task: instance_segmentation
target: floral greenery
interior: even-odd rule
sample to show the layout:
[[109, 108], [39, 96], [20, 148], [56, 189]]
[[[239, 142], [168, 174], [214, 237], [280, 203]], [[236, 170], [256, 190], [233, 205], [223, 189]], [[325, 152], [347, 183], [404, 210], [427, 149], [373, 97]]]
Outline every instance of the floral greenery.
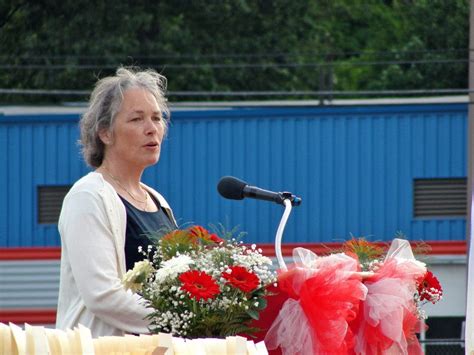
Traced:
[[154, 246], [149, 248], [147, 253], [143, 252], [147, 259], [136, 264], [125, 276], [123, 280], [125, 287], [140, 294], [153, 311], [149, 316], [151, 333], [167, 332], [177, 336], [192, 338], [199, 337], [224, 337], [243, 333], [250, 334], [259, 330], [250, 326], [251, 320], [258, 319], [259, 313], [267, 306], [265, 298], [268, 294], [266, 286], [276, 282], [276, 274], [270, 270], [271, 260], [261, 255], [261, 250], [254, 245], [248, 247], [231, 237], [232, 233], [224, 232], [219, 236], [200, 226], [192, 226], [185, 229], [172, 231], [157, 240]]
[[384, 249], [380, 246], [376, 244], [369, 242], [364, 238], [355, 239], [354, 237], [350, 240], [345, 242], [342, 247], [342, 251], [346, 254], [351, 255], [355, 255], [359, 261], [360, 264], [363, 271], [368, 271], [372, 262], [379, 259], [383, 255]]

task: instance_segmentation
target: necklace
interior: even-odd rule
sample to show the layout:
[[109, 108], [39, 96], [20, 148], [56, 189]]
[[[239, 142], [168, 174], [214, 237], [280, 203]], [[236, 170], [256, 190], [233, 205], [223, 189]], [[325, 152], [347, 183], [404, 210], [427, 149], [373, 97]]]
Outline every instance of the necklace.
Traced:
[[121, 189], [122, 189], [134, 200], [139, 203], [144, 204], [144, 210], [147, 211], [148, 201], [148, 193], [144, 188], [140, 186], [140, 187], [145, 193], [145, 200], [141, 200], [139, 199], [120, 183], [120, 181], [113, 175], [110, 172], [105, 166], [104, 169], [107, 173]]

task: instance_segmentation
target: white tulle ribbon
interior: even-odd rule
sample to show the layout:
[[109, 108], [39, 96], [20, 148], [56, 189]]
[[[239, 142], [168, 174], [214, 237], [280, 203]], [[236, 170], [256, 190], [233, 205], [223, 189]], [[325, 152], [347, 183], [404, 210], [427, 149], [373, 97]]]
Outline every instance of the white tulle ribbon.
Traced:
[[313, 354], [314, 344], [314, 335], [308, 320], [303, 310], [298, 301], [290, 298], [283, 305], [278, 316], [273, 323], [265, 338], [265, 343], [268, 349], [275, 349], [281, 347], [283, 354], [289, 354], [302, 355]]
[[385, 261], [391, 259], [395, 259], [400, 262], [408, 261], [418, 266], [421, 272], [426, 272], [426, 264], [417, 260], [414, 255], [410, 244], [407, 240], [396, 238], [392, 241], [389, 249], [386, 254]]
[[353, 271], [357, 270], [357, 261], [353, 258], [343, 253], [337, 253], [326, 256], [320, 257], [310, 250], [301, 247], [293, 248], [293, 258], [294, 264], [298, 267], [314, 272], [323, 266], [333, 265], [338, 264], [342, 264], [342, 271]]
[[357, 272], [358, 267], [357, 262], [355, 259], [343, 253], [337, 253], [326, 256], [319, 256], [310, 250], [301, 247], [293, 248], [293, 261], [295, 266], [301, 272], [300, 277], [293, 280], [293, 288], [297, 294], [299, 293], [302, 283], [317, 272], [322, 268], [332, 266], [339, 265], [337, 272], [338, 274], [338, 278], [348, 277], [355, 272]]

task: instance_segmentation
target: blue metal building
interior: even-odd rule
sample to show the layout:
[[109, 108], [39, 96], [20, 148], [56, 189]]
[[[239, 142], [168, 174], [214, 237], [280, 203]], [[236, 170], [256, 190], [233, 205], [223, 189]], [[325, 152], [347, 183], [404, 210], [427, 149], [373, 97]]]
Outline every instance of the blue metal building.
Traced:
[[[219, 196], [215, 188], [221, 176], [230, 175], [246, 180], [249, 184], [276, 191], [288, 190], [304, 198], [302, 205], [294, 210], [287, 226], [283, 242], [326, 242], [347, 240], [351, 235], [364, 236], [371, 240], [390, 240], [397, 231], [402, 231], [411, 240], [465, 240], [465, 216], [414, 217], [414, 180], [419, 179], [448, 178], [465, 178], [467, 174], [467, 103], [421, 104], [285, 107], [246, 106], [217, 108], [173, 109], [171, 126], [158, 165], [145, 171], [144, 181], [159, 190], [168, 199], [181, 223], [193, 222], [205, 225], [222, 222], [230, 227], [240, 225], [241, 230], [248, 232], [247, 242], [272, 243], [283, 208], [275, 204], [256, 200], [229, 201]], [[59, 246], [59, 238], [56, 224], [40, 223], [38, 208], [40, 188], [67, 186], [89, 171], [82, 161], [77, 143], [80, 109], [64, 110], [58, 108], [30, 110], [4, 108], [0, 113], [0, 247]]]

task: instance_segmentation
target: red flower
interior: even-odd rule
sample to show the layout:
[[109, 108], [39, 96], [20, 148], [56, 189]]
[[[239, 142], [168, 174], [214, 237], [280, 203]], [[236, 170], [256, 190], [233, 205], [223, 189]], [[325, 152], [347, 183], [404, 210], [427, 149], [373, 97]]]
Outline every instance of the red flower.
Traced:
[[215, 234], [210, 234], [209, 237], [210, 240], [217, 244], [218, 244], [224, 241], [223, 239], [219, 237]]
[[210, 234], [208, 230], [207, 230], [201, 226], [194, 226], [190, 228], [189, 229], [189, 233], [193, 236], [200, 238], [206, 241], [211, 241], [217, 244], [224, 241], [224, 240], [219, 237], [215, 234]]
[[216, 297], [220, 292], [219, 287], [215, 280], [211, 276], [206, 273], [195, 270], [191, 270], [184, 273], [179, 276], [179, 279], [182, 283], [181, 289], [190, 293], [192, 298], [196, 299], [198, 301], [202, 299], [211, 299]]
[[426, 300], [430, 302], [435, 303], [440, 300], [443, 293], [443, 291], [439, 281], [433, 274], [431, 271], [427, 271], [424, 276], [419, 282], [418, 287], [418, 292], [420, 296], [420, 301]]
[[244, 267], [238, 266], [231, 266], [230, 268], [231, 272], [229, 273], [224, 271], [221, 276], [228, 281], [227, 284], [230, 284], [235, 287], [245, 292], [250, 292], [256, 289], [259, 285], [260, 281], [258, 277], [253, 273], [248, 271]]

